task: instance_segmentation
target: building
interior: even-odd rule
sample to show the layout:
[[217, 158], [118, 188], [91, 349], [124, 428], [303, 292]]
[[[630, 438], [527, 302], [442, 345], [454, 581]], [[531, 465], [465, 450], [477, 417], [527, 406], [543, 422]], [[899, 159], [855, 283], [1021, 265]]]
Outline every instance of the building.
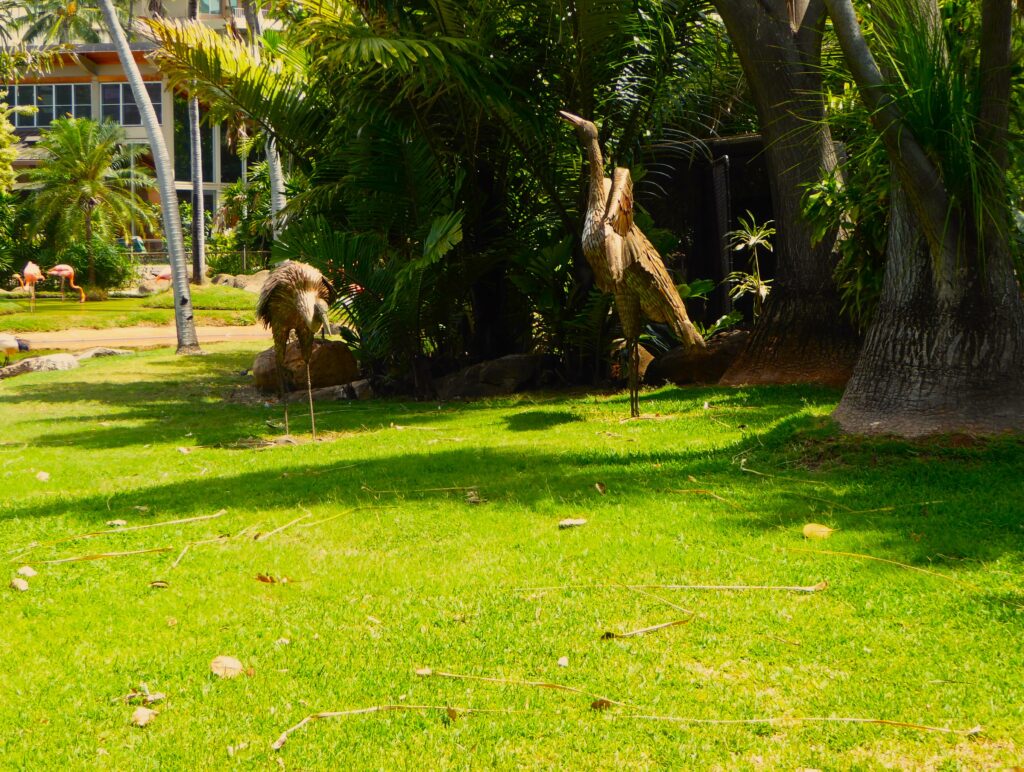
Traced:
[[[38, 164], [40, 154], [33, 149], [42, 131], [56, 118], [71, 116], [115, 121], [123, 126], [129, 142], [147, 143], [146, 133], [131, 89], [113, 44], [109, 42], [71, 44], [69, 54], [61, 56], [61, 64], [40, 77], [27, 79], [16, 84], [0, 84], [0, 94], [5, 92], [8, 105], [33, 105], [39, 109], [35, 115], [14, 117], [16, 132], [21, 141], [15, 169], [26, 169]], [[191, 165], [187, 102], [169, 87], [166, 80], [145, 56], [154, 46], [135, 35], [131, 47], [144, 79], [167, 145], [175, 171], [175, 187], [181, 200], [191, 200]], [[204, 207], [211, 212], [216, 211], [222, 189], [244, 177], [246, 163], [228, 147], [226, 127], [202, 124]], [[228, 0], [200, 0], [200, 21], [216, 29], [232, 26], [245, 29], [244, 15]], [[163, 15], [170, 18], [187, 18], [187, 0], [171, 0], [163, 4]], [[135, 1], [133, 11], [136, 17], [152, 16], [150, 0]], [[160, 200], [154, 190], [153, 201]]]

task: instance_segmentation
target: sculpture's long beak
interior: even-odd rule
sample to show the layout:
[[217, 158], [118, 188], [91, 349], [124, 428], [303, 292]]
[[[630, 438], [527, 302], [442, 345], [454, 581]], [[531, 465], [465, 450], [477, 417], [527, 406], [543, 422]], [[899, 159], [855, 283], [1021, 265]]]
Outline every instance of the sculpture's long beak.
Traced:
[[583, 118], [563, 110], [558, 113], [560, 118], [577, 126], [581, 126], [586, 122]]

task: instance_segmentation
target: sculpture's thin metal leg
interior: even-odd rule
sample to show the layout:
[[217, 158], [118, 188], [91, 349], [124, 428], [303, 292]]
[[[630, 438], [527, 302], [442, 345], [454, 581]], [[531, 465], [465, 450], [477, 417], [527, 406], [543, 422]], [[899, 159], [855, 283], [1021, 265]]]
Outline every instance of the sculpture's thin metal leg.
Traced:
[[636, 418], [640, 416], [639, 401], [639, 344], [637, 339], [634, 339], [629, 342], [629, 380], [631, 417]]
[[315, 443], [316, 440], [316, 435], [315, 418], [313, 400], [311, 390], [311, 381], [309, 361], [307, 359], [306, 366], [307, 392], [309, 404], [311, 424], [312, 438]]
[[286, 435], [290, 434], [288, 407], [288, 402], [286, 397], [284, 367], [284, 358], [279, 352], [275, 351], [277, 367], [276, 368], [278, 378], [279, 394], [279, 399], [283, 406], [284, 410], [284, 417], [285, 431]]

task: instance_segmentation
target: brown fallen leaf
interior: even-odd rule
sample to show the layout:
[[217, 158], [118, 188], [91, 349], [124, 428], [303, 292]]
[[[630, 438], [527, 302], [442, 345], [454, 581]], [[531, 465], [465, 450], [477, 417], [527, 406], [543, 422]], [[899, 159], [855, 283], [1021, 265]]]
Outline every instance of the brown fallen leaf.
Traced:
[[414, 671], [417, 676], [426, 677], [432, 675], [432, 669], [428, 667], [420, 668]]
[[255, 579], [260, 582], [264, 583], [273, 584], [278, 583], [278, 580], [271, 575], [261, 573], [256, 575]]
[[606, 494], [607, 490], [607, 486], [602, 482], [595, 482], [595, 489], [602, 495]]
[[140, 727], [144, 727], [154, 719], [158, 712], [152, 709], [142, 706], [136, 708], [131, 717], [131, 723], [136, 726]]
[[41, 482], [48, 482], [50, 479], [50, 474], [44, 471], [41, 471], [36, 474], [36, 479]]
[[470, 504], [476, 505], [486, 503], [486, 499], [481, 497], [476, 489], [468, 489], [465, 494], [465, 501]]
[[564, 668], [569, 666], [569, 661], [568, 657], [564, 656], [558, 659], [557, 662], [558, 666]]
[[161, 589], [165, 589], [169, 587], [169, 583], [163, 580], [155, 580], [150, 582], [149, 586], [152, 588]]
[[290, 639], [282, 637], [275, 641], [275, 645], [284, 646], [290, 644]]
[[591, 704], [591, 708], [596, 711], [603, 711], [612, 708], [613, 704], [610, 700], [603, 698], [595, 700]]
[[587, 523], [587, 520], [583, 518], [568, 518], [560, 521], [558, 524], [559, 529], [566, 529], [583, 526]]
[[805, 539], [828, 539], [835, 529], [816, 523], [809, 523], [803, 526], [802, 533]]
[[178, 447], [177, 449], [179, 453], [186, 455], [190, 453], [191, 453], [191, 449], [186, 447]]
[[25, 579], [18, 577], [15, 578], [10, 581], [10, 587], [15, 590], [21, 592], [27, 591], [29, 588], [29, 584]]
[[25, 565], [17, 569], [16, 573], [21, 576], [28, 578], [31, 578], [37, 575], [37, 572], [30, 566]]
[[148, 512], [151, 508], [149, 506], [141, 505], [137, 505], [132, 508], [142, 513]]
[[106, 522], [106, 525], [112, 527], [121, 527], [127, 525], [127, 521], [123, 519], [116, 519], [114, 520], [110, 520]]
[[446, 716], [449, 721], [455, 721], [458, 717], [458, 713], [455, 709], [451, 707], [447, 707], [446, 712]]
[[178, 619], [171, 617], [166, 618], [166, 623], [168, 627], [173, 627], [177, 625], [178, 623]]
[[225, 655], [221, 655], [214, 658], [210, 664], [211, 671], [218, 676], [222, 678], [232, 678], [236, 677], [244, 672], [244, 667], [240, 661], [234, 657]]

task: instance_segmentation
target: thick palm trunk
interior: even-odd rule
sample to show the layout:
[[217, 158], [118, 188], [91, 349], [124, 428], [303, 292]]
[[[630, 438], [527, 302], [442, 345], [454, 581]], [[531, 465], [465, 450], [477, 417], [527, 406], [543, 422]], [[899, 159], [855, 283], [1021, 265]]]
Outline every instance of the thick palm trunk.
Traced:
[[181, 223], [174, 186], [173, 169], [162, 133], [139, 70], [117, 18], [112, 0], [99, 0], [100, 7], [123, 68], [127, 76], [145, 128], [153, 157], [162, 206], [162, 215], [171, 271], [178, 345], [177, 354], [201, 353], [195, 329], [181, 227]]
[[[281, 227], [280, 214], [286, 205], [287, 201], [285, 191], [285, 179], [280, 155], [273, 137], [268, 137], [265, 144], [265, 152], [267, 163], [270, 188], [270, 207], [273, 238], [277, 240]], [[249, 29], [250, 41], [254, 49], [257, 45], [256, 40], [261, 34], [261, 13], [253, 0], [242, 0], [242, 5], [247, 25]]]
[[[200, 127], [200, 112], [198, 98], [189, 98], [189, 125], [191, 157], [192, 203], [192, 280], [194, 284], [201, 285], [205, 282], [206, 267], [205, 254], [205, 213], [203, 191], [203, 176], [201, 134]], [[198, 0], [189, 0], [188, 9], [190, 19], [198, 19]]]
[[96, 282], [95, 261], [93, 251], [93, 228], [92, 226], [93, 208], [89, 206], [86, 211], [85, 228], [85, 244], [87, 259], [87, 277], [89, 286], [96, 287]]
[[[828, 0], [841, 45], [866, 103], [872, 111], [894, 168], [886, 274], [880, 303], [854, 374], [834, 415], [845, 431], [916, 436], [959, 431], [988, 432], [1024, 429], [1024, 308], [1010, 253], [1003, 191], [984, 191], [986, 218], [980, 220], [982, 235], [978, 231], [979, 218], [948, 194], [940, 174], [892, 103], [885, 101], [882, 77], [861, 34], [852, 5], [846, 0]], [[1010, 29], [1010, 0], [985, 0], [983, 7], [982, 102], [976, 137], [1002, 169], [1007, 161], [1003, 138], [1008, 125]], [[923, 15], [935, 9], [922, 0], [922, 18], [936, 23], [937, 15]]]
[[820, 0], [798, 0], [788, 3], [767, 3], [748, 0], [715, 0], [739, 56], [759, 115], [770, 179], [776, 229], [777, 271], [772, 291], [744, 351], [722, 379], [724, 384], [813, 382], [841, 386], [850, 375], [860, 342], [850, 324], [841, 318], [839, 298], [833, 280], [835, 233], [828, 234], [818, 245], [812, 245], [810, 228], [802, 214], [801, 200], [805, 187], [836, 166], [836, 155], [824, 115], [821, 91], [820, 50], [825, 8]]

